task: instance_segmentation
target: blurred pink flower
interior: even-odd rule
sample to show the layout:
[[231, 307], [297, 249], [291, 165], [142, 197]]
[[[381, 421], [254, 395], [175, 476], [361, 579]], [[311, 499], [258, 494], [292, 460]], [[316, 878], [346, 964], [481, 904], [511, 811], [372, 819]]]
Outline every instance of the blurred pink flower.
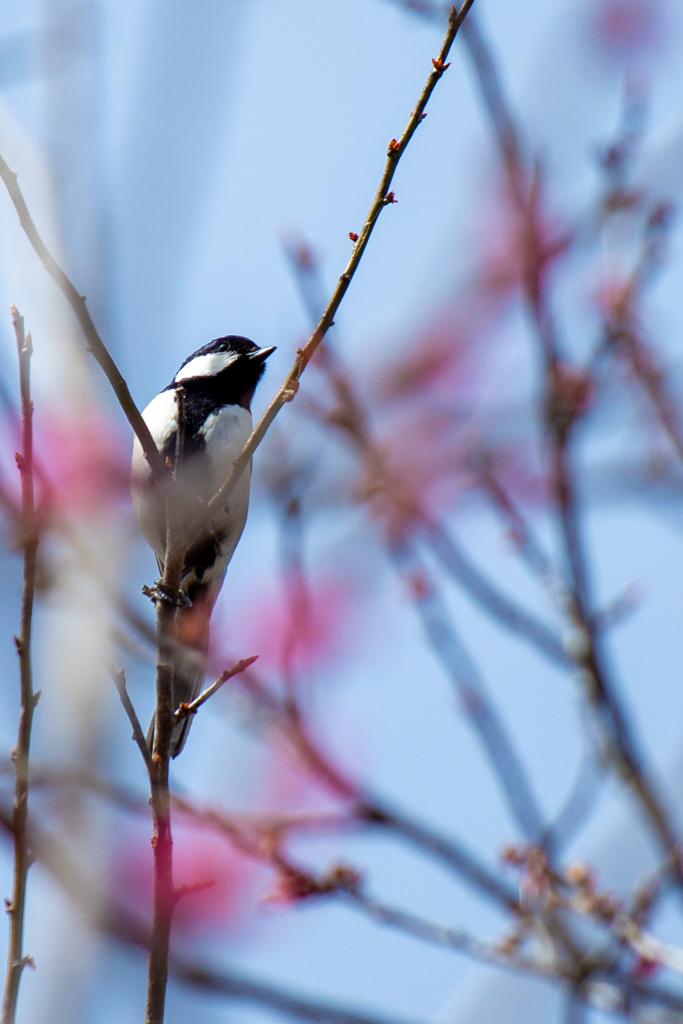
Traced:
[[[174, 824], [173, 859], [175, 888], [191, 887], [197, 890], [185, 893], [178, 902], [174, 914], [174, 930], [186, 936], [214, 930], [237, 930], [245, 919], [257, 868], [255, 862], [234, 851], [228, 840], [210, 829], [191, 823], [176, 820]], [[113, 897], [131, 911], [151, 920], [153, 900], [153, 855], [149, 837], [136, 827], [130, 830], [116, 850], [113, 860], [109, 888]]]
[[214, 614], [212, 629], [212, 661], [216, 666], [225, 664], [224, 650], [245, 650], [260, 656], [259, 670], [280, 671], [287, 652], [291, 652], [291, 666], [295, 672], [308, 673], [333, 660], [341, 654], [354, 598], [349, 584], [339, 579], [327, 578], [311, 582], [306, 588], [307, 594], [304, 606], [293, 610], [282, 589], [270, 579], [263, 580], [238, 607], [228, 609], [225, 603], [219, 605]]
[[639, 980], [645, 980], [650, 978], [661, 970], [661, 964], [654, 960], [639, 956], [635, 961], [629, 972], [632, 978]]
[[659, 0], [598, 0], [592, 11], [592, 26], [594, 35], [601, 48], [612, 56], [630, 56], [656, 47], [663, 40], [664, 16], [663, 3]]
[[92, 512], [104, 510], [128, 496], [130, 456], [128, 447], [116, 425], [101, 413], [80, 411], [74, 413], [64, 408], [45, 413], [41, 411], [35, 418], [35, 454], [39, 469], [45, 480], [43, 495], [51, 509], [61, 512]]

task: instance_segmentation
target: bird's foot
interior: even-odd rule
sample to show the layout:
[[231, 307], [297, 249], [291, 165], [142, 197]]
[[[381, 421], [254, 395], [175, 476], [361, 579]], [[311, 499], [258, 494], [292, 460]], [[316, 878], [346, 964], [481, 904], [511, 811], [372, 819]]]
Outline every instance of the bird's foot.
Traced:
[[142, 586], [142, 593], [155, 603], [159, 600], [176, 607], [187, 608], [192, 606], [192, 602], [188, 596], [179, 591], [175, 591], [165, 585], [161, 579], [158, 579], [152, 587]]

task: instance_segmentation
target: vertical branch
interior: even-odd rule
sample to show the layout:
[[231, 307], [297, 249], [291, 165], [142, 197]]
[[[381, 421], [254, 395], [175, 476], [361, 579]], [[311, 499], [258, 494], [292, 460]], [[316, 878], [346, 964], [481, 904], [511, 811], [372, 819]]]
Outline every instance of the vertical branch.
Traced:
[[480, 741], [503, 792], [512, 815], [524, 836], [532, 842], [546, 843], [549, 851], [551, 838], [545, 826], [542, 812], [521, 759], [503, 721], [486, 691], [483, 681], [462, 642], [435, 582], [428, 574], [426, 566], [420, 561], [408, 540], [390, 545], [390, 551], [397, 567], [411, 583], [411, 598], [420, 618], [429, 643], [449, 676], [460, 699], [464, 713]]
[[576, 993], [573, 990], [566, 998], [564, 1024], [585, 1024], [587, 1017], [587, 1008], [585, 1003], [579, 999]]
[[509, 110], [488, 48], [480, 33], [470, 24], [466, 41], [501, 154], [511, 193], [520, 217], [523, 245], [522, 290], [542, 361], [541, 386], [544, 402], [542, 424], [548, 445], [549, 474], [570, 590], [563, 609], [572, 627], [572, 655], [577, 666], [587, 702], [599, 724], [610, 763], [635, 796], [661, 846], [671, 857], [671, 872], [683, 889], [683, 865], [678, 854], [678, 836], [665, 802], [642, 757], [635, 737], [610, 674], [594, 614], [588, 556], [582, 535], [577, 474], [574, 462], [573, 427], [581, 415], [589, 384], [588, 375], [570, 366], [562, 357], [554, 316], [548, 301], [546, 271], [554, 244], [545, 237], [540, 198], [540, 178], [536, 167], [530, 174], [525, 167], [521, 135]]
[[7, 974], [3, 1001], [2, 1024], [14, 1024], [22, 968], [33, 962], [23, 951], [25, 909], [28, 871], [31, 861], [27, 831], [27, 818], [29, 783], [28, 770], [33, 715], [38, 695], [33, 692], [31, 644], [38, 538], [35, 520], [33, 465], [32, 405], [30, 390], [31, 335], [24, 336], [24, 320], [13, 306], [12, 315], [18, 348], [20, 380], [22, 453], [15, 455], [21, 476], [22, 502], [21, 514], [24, 561], [20, 632], [14, 639], [19, 659], [21, 702], [17, 745], [12, 755], [16, 774], [12, 820], [14, 839], [14, 874], [12, 900], [7, 908], [10, 920], [10, 932]]
[[[176, 642], [176, 611], [183, 599], [180, 590], [184, 553], [183, 509], [173, 500], [174, 492], [166, 488], [166, 546], [164, 572], [160, 585], [155, 588], [157, 636], [156, 691], [154, 741], [150, 774], [153, 827], [152, 841], [154, 870], [153, 917], [148, 964], [148, 982], [145, 1024], [163, 1024], [169, 965], [169, 952], [171, 928], [176, 899], [173, 876], [171, 811], [169, 772], [171, 737], [175, 720], [173, 702], [173, 683]], [[177, 481], [183, 458], [185, 426], [182, 387], [176, 393], [178, 420], [175, 455], [174, 476]]]

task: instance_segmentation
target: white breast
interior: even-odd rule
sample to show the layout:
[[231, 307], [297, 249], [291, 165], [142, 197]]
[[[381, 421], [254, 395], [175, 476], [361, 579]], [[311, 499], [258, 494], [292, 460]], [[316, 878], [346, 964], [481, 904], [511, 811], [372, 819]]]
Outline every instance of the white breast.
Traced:
[[208, 417], [201, 432], [205, 442], [205, 451], [209, 464], [216, 490], [224, 482], [235, 460], [244, 447], [252, 431], [252, 418], [249, 411], [237, 405], [228, 405]]
[[[212, 493], [216, 492], [225, 481], [233, 465], [235, 459], [241, 452], [252, 431], [252, 418], [250, 412], [238, 406], [231, 405], [225, 407], [207, 419], [203, 430], [206, 456], [211, 468], [212, 484]], [[215, 531], [225, 539], [221, 549], [221, 556], [212, 575], [223, 576], [243, 531], [248, 511], [251, 467], [251, 462], [244, 471], [228, 500], [228, 513], [220, 515], [214, 523]]]
[[[134, 509], [137, 521], [144, 538], [154, 551], [158, 559], [163, 560], [165, 549], [165, 512], [164, 505], [154, 485], [153, 474], [145, 458], [139, 441], [136, 436], [134, 442], [131, 471], [131, 490]], [[176, 402], [174, 391], [163, 391], [154, 398], [143, 411], [142, 415], [158, 448], [161, 450], [175, 428]]]
[[[238, 406], [230, 405], [219, 410], [207, 419], [201, 431], [206, 447], [187, 467], [186, 479], [191, 480], [194, 476], [193, 487], [206, 501], [217, 491], [227, 478], [236, 457], [240, 454], [252, 431], [252, 418], [250, 412]], [[136, 438], [134, 445], [131, 479], [133, 502], [137, 520], [144, 537], [163, 563], [165, 548], [165, 510], [154, 483], [152, 474]], [[218, 535], [224, 537], [220, 558], [211, 576], [219, 576], [223, 574], [243, 531], [248, 509], [251, 466], [247, 466], [228, 502], [228, 514], [222, 511], [213, 524]], [[176, 408], [175, 391], [163, 391], [153, 399], [142, 413], [158, 448], [162, 448], [175, 428]]]

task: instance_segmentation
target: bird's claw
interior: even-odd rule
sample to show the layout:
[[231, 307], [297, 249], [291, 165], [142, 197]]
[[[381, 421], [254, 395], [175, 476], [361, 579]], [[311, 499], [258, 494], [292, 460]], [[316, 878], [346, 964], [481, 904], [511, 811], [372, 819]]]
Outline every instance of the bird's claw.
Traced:
[[180, 591], [175, 591], [165, 585], [161, 579], [158, 579], [152, 587], [142, 586], [142, 593], [155, 603], [161, 601], [176, 607], [187, 608], [192, 606], [192, 602], [189, 597]]

